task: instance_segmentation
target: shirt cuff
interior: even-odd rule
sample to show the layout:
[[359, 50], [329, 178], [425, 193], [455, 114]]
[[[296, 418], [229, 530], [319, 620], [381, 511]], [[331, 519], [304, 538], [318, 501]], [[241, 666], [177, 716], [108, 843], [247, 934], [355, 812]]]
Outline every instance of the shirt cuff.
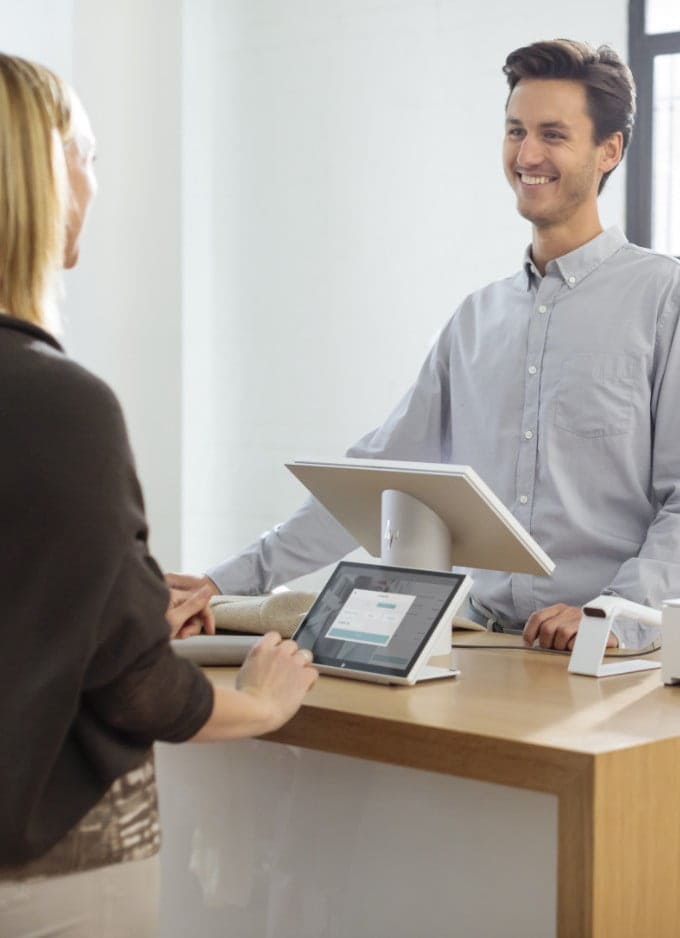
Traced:
[[250, 555], [246, 554], [228, 560], [207, 570], [206, 575], [217, 585], [221, 594], [232, 595], [260, 595], [266, 592], [263, 588], [259, 578], [256, 574], [255, 566]]
[[613, 635], [617, 638], [618, 644], [618, 648], [623, 649], [628, 647], [624, 638], [624, 631], [616, 621], [612, 626], [610, 630]]

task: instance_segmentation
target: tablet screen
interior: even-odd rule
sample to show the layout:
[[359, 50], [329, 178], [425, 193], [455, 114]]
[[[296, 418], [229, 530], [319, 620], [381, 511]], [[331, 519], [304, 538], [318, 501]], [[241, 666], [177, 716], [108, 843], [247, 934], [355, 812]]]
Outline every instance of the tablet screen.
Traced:
[[300, 646], [311, 650], [317, 664], [401, 677], [406, 676], [464, 580], [464, 576], [452, 573], [414, 570], [344, 561], [338, 565], [294, 636]]

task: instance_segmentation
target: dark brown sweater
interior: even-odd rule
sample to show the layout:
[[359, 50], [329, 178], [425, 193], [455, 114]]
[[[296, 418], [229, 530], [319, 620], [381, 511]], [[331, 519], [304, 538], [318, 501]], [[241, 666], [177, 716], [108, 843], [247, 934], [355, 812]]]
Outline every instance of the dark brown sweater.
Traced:
[[172, 654], [165, 617], [168, 595], [160, 571], [149, 554], [143, 506], [120, 406], [109, 387], [65, 356], [59, 344], [43, 330], [0, 314], [0, 701], [0, 867], [15, 866], [45, 853], [95, 805], [115, 780], [145, 760], [153, 740], [181, 741], [194, 735], [209, 717], [213, 701], [212, 687], [196, 667]]

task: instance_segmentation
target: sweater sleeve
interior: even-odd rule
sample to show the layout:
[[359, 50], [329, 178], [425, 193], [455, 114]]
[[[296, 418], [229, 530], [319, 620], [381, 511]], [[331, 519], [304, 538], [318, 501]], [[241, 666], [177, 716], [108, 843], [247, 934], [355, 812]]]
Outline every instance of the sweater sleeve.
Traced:
[[169, 626], [165, 617], [169, 596], [161, 571], [148, 550], [148, 532], [141, 491], [135, 472], [120, 408], [114, 400], [109, 439], [119, 439], [107, 472], [111, 503], [118, 506], [116, 517], [107, 519], [116, 531], [113, 546], [116, 567], [115, 576], [107, 580], [97, 624], [97, 640], [84, 674], [80, 724], [99, 723], [101, 732], [108, 735], [118, 734], [137, 743], [150, 745], [155, 739], [178, 742], [193, 736], [211, 715], [214, 690], [199, 668], [173, 654], [169, 642]]
[[[85, 699], [89, 710], [110, 729], [123, 734], [136, 742], [148, 744], [158, 740], [175, 743], [184, 741], [195, 735], [211, 715], [214, 697], [213, 687], [193, 663], [178, 658], [166, 642], [150, 650], [112, 684], [87, 693]], [[163, 706], [159, 708], [158, 699], [163, 700]]]
[[[141, 539], [122, 564], [104, 613], [103, 631], [106, 635], [90, 665], [83, 694], [83, 710], [87, 712], [86, 720], [95, 719], [108, 733], [120, 734], [135, 742], [148, 745], [157, 740], [181, 742], [195, 735], [211, 714], [214, 695], [212, 685], [194, 664], [175, 655], [171, 649], [164, 613], [167, 605], [167, 595], [160, 573], [152, 559], [145, 552], [145, 542]], [[159, 638], [138, 654], [134, 661], [121, 668], [117, 667], [117, 647], [125, 638], [123, 630], [149, 632], [146, 620], [162, 621]]]

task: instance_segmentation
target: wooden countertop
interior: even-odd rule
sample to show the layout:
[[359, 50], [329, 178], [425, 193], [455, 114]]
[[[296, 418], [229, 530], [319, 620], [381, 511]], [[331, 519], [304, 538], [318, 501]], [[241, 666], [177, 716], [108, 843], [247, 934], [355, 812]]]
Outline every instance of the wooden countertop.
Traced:
[[[680, 687], [663, 687], [660, 670], [598, 679], [568, 674], [568, 655], [525, 650], [519, 637], [481, 633], [456, 633], [454, 643], [515, 646], [453, 649], [462, 674], [457, 678], [408, 687], [391, 687], [322, 676], [297, 715], [287, 726], [267, 738], [284, 743], [547, 791], [557, 791], [564, 782], [564, 774], [582, 770], [594, 758], [625, 749], [648, 745], [680, 735]], [[235, 669], [207, 669], [215, 684], [233, 685]]]

